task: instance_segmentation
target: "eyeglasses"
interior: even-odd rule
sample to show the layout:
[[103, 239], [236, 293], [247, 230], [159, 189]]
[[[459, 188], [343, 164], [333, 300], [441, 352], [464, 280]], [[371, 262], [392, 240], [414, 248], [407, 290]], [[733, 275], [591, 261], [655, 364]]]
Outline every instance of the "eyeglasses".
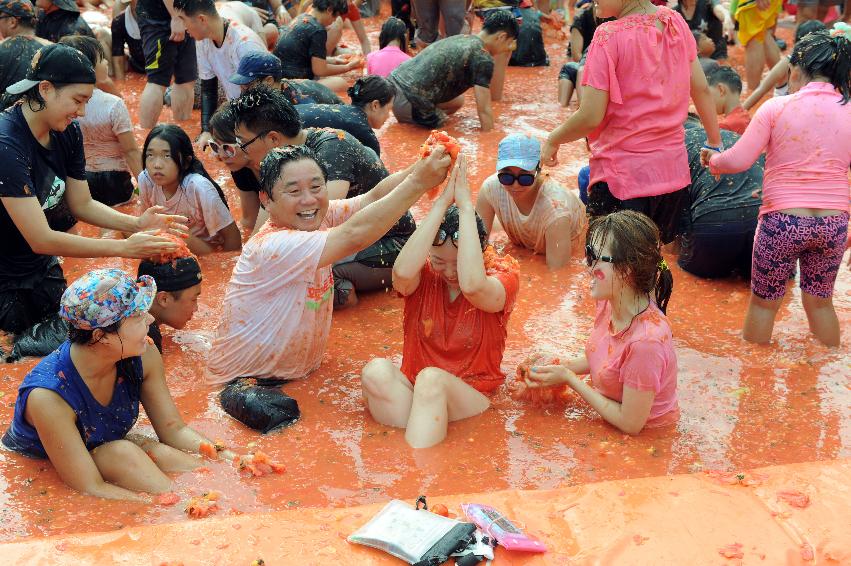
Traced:
[[457, 248], [457, 244], [459, 237], [459, 232], [457, 231], [450, 235], [444, 229], [440, 229], [437, 233], [433, 242], [433, 246], [442, 246], [447, 240], [451, 240], [452, 244]]
[[267, 134], [273, 130], [264, 130], [259, 133], [253, 138], [247, 142], [241, 142], [237, 137], [236, 142], [240, 149], [246, 152], [248, 147], [256, 141]]
[[517, 175], [507, 172], [499, 172], [497, 177], [500, 183], [505, 186], [513, 185], [516, 181], [521, 186], [528, 187], [533, 185], [540, 169], [536, 169], [533, 173], [521, 173]]
[[235, 156], [237, 151], [241, 147], [236, 143], [224, 143], [220, 144], [214, 141], [209, 141], [208, 144], [212, 151], [217, 154], [227, 158], [231, 158]]
[[616, 261], [613, 257], [609, 256], [598, 256], [594, 250], [591, 245], [585, 245], [585, 251], [586, 263], [588, 267], [592, 266], [598, 261], [602, 261], [608, 263], [616, 263]]

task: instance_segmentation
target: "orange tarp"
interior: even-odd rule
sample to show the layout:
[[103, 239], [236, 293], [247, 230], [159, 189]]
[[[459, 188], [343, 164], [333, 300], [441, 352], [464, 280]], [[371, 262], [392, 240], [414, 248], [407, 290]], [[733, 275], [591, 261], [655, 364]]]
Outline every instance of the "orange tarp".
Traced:
[[[456, 513], [461, 502], [480, 502], [495, 506], [550, 547], [549, 554], [527, 555], [497, 549], [495, 565], [630, 564], [851, 564], [851, 491], [848, 479], [851, 474], [851, 459], [835, 461], [774, 466], [736, 474], [696, 474], [601, 482], [551, 491], [509, 491], [438, 498]], [[0, 554], [6, 564], [182, 564], [249, 564], [260, 557], [268, 564], [323, 564], [378, 565], [403, 563], [381, 552], [350, 544], [344, 539], [369, 519], [382, 504], [340, 509], [302, 509], [263, 514], [218, 517], [176, 524], [126, 528], [115, 532], [61, 536], [0, 545]]]

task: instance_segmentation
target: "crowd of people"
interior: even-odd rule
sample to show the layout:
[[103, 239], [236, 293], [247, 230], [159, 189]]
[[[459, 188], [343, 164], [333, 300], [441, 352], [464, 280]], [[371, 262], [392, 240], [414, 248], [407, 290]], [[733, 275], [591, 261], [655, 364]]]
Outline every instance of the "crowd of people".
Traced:
[[[469, 186], [467, 155], [439, 143], [404, 170], [387, 171], [376, 131], [390, 118], [431, 129], [443, 126], [472, 93], [482, 132], [507, 122], [491, 105], [502, 96], [510, 65], [548, 65], [541, 22], [560, 24], [560, 17], [528, 2], [476, 2], [468, 15], [462, 2], [394, 2], [373, 51], [355, 2], [314, 0], [294, 7], [279, 0], [216, 3], [212, 0], [117, 0], [110, 25], [82, 14], [74, 0], [0, 0], [0, 87], [3, 91], [0, 138], [0, 329], [15, 342], [49, 321], [64, 331], [22, 382], [3, 445], [26, 456], [49, 459], [68, 486], [100, 497], [133, 499], [170, 489], [169, 473], [196, 468], [206, 438], [185, 425], [166, 385], [161, 325], [182, 329], [196, 313], [203, 278], [197, 256], [216, 253], [239, 254], [216, 316], [219, 322], [203, 374], [232, 416], [252, 427], [250, 393], [298, 408], [281, 388], [287, 381], [308, 378], [322, 363], [335, 310], [357, 307], [359, 295], [393, 288], [404, 300], [402, 363], [378, 356], [361, 369], [362, 396], [368, 414], [384, 425], [403, 429], [412, 448], [430, 447], [445, 439], [450, 422], [482, 414], [507, 377], [502, 366], [510, 318], [520, 293], [521, 264], [489, 243], [498, 223], [513, 245], [541, 254], [553, 273], [583, 255], [596, 315], [582, 355], [555, 364], [539, 360], [511, 387], [515, 393], [572, 390], [612, 426], [628, 434], [678, 422], [677, 357], [667, 312], [674, 281], [662, 250], [696, 277], [749, 277], [752, 292], [742, 338], [768, 344], [782, 299], [797, 271], [811, 333], [828, 347], [840, 345], [840, 328], [831, 295], [848, 241], [851, 140], [851, 27], [841, 22], [828, 29], [799, 1], [800, 26], [788, 58], [773, 36], [780, 0], [723, 4], [715, 0], [682, 0], [670, 7], [648, 0], [579, 0], [566, 38], [569, 62], [557, 73], [559, 103], [576, 107], [544, 140], [517, 132], [500, 139], [495, 169], [478, 188]], [[551, 176], [561, 145], [585, 139], [590, 162], [580, 173], [578, 195]], [[61, 257], [140, 259], [135, 277], [118, 269], [96, 269], [67, 284]], [[137, 118], [147, 134], [140, 150], [122, 90], [127, 72], [146, 75]], [[240, 201], [236, 217], [221, 186], [197, 156], [208, 150], [229, 170]], [[744, 49], [748, 100], [739, 74], [726, 63], [728, 42], [736, 36]], [[197, 97], [201, 134], [194, 140], [177, 124], [159, 122], [166, 103], [175, 122], [190, 120]], [[132, 433], [141, 403], [151, 422], [157, 440]], [[410, 207], [431, 191], [440, 191], [417, 223]], [[351, 26], [360, 44], [359, 55], [339, 42], [344, 26]], [[80, 235], [79, 221], [105, 229], [98, 237]], [[215, 446], [220, 458], [235, 457], [226, 447]], [[238, 411], [223, 400], [246, 399]], [[774, 97], [750, 111], [773, 88]]]

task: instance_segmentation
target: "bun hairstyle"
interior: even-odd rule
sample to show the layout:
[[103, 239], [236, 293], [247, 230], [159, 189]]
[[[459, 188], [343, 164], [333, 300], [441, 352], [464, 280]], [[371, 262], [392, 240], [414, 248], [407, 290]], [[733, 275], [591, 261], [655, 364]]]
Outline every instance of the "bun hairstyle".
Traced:
[[660, 310], [665, 313], [673, 288], [673, 277], [661, 253], [660, 233], [654, 222], [642, 213], [629, 210], [622, 210], [608, 215], [592, 219], [586, 237], [586, 244], [600, 250], [606, 241], [610, 242], [610, 254], [614, 260], [613, 267], [636, 292], [646, 294], [655, 293], [655, 301]]
[[353, 106], [361, 108], [376, 99], [382, 107], [390, 102], [395, 96], [395, 86], [386, 79], [377, 75], [369, 75], [357, 79], [353, 85], [347, 89], [347, 93], [351, 100]]

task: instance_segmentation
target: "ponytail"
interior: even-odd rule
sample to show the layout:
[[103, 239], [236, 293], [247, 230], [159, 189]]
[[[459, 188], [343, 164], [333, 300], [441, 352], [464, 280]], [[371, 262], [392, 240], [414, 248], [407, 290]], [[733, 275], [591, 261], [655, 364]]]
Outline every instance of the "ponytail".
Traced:
[[362, 108], [376, 99], [382, 107], [392, 100], [396, 94], [394, 85], [386, 79], [377, 75], [369, 75], [357, 79], [353, 85], [346, 91], [354, 106]]
[[673, 276], [665, 260], [663, 259], [657, 264], [657, 272], [654, 285], [655, 293], [655, 301], [659, 309], [665, 314], [673, 289]]

